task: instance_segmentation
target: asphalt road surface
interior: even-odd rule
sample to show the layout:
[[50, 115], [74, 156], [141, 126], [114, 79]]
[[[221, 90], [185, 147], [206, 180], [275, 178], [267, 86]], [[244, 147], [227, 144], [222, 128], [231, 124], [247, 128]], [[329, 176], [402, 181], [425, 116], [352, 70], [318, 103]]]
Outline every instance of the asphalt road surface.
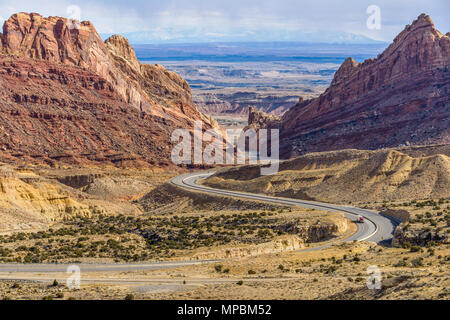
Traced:
[[[393, 233], [399, 221], [383, 216], [373, 211], [353, 207], [336, 205], [325, 203], [261, 195], [242, 192], [215, 189], [198, 184], [198, 181], [207, 177], [214, 173], [210, 171], [202, 173], [191, 173], [172, 178], [171, 183], [179, 187], [187, 189], [215, 195], [236, 197], [285, 205], [290, 205], [326, 211], [337, 212], [343, 212], [346, 217], [352, 220], [356, 221], [358, 215], [365, 217], [366, 222], [357, 224], [357, 231], [349, 237], [340, 241], [361, 241], [365, 240], [380, 243], [384, 241], [388, 242], [392, 239]], [[139, 263], [107, 264], [77, 264], [80, 268], [82, 272], [119, 272], [150, 270], [158, 270], [199, 264], [216, 262], [220, 260], [200, 260], [198, 261], [182, 261]], [[65, 273], [69, 264], [0, 264], [0, 279], [23, 279], [38, 280], [36, 279], [48, 280], [46, 274]], [[326, 244], [300, 250], [298, 251], [307, 251], [320, 250], [330, 246], [334, 243], [332, 242]], [[108, 281], [117, 282], [128, 281], [123, 279], [114, 279], [108, 278]], [[151, 278], [142, 281], [152, 282]], [[18, 275], [22, 273], [24, 277]]]
[[[370, 241], [379, 243], [388, 242], [392, 239], [395, 228], [400, 222], [395, 219], [381, 215], [374, 211], [349, 206], [345, 206], [319, 202], [268, 196], [265, 195], [211, 188], [197, 183], [199, 180], [204, 179], [212, 175], [213, 171], [199, 173], [191, 173], [178, 176], [172, 179], [171, 183], [177, 186], [188, 189], [216, 195], [236, 197], [273, 203], [277, 204], [298, 206], [300, 207], [335, 212], [342, 212], [344, 216], [356, 222], [358, 216], [362, 216], [366, 219], [364, 223], [357, 223], [357, 230], [353, 235], [341, 241]], [[318, 250], [331, 245], [330, 243], [326, 245], [303, 250], [301, 251], [312, 250]]]
[[0, 273], [49, 273], [47, 272], [56, 273], [65, 273], [69, 265], [75, 265], [79, 267], [82, 272], [109, 272], [113, 271], [122, 272], [132, 271], [151, 270], [158, 270], [208, 263], [214, 262], [219, 260], [200, 260], [196, 261], [182, 261], [160, 262], [138, 263], [116, 263], [94, 264], [81, 264], [77, 263], [69, 264], [0, 264]]

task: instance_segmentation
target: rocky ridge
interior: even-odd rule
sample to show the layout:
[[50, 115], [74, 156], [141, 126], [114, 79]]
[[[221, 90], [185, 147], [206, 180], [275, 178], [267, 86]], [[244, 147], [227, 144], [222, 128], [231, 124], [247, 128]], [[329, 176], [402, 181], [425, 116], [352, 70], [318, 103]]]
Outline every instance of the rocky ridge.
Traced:
[[202, 120], [207, 129], [217, 125], [215, 121], [199, 112], [192, 101], [190, 87], [184, 79], [158, 65], [141, 65], [128, 41], [120, 36], [113, 36], [103, 43], [90, 21], [77, 24], [62, 17], [44, 17], [35, 13], [17, 13], [5, 22], [0, 39], [0, 75], [2, 103], [0, 117], [0, 136], [1, 160], [5, 161], [38, 159], [51, 164], [62, 161], [73, 163], [86, 162], [107, 162], [115, 165], [120, 164], [156, 165], [167, 164], [170, 158], [170, 134], [176, 128], [192, 128], [194, 120]]
[[288, 160], [280, 163], [279, 173], [269, 176], [261, 176], [259, 167], [250, 165], [237, 168], [223, 169], [206, 180], [205, 184], [211, 187], [266, 194], [291, 198], [337, 203], [380, 201], [406, 201], [433, 198], [448, 198], [450, 194], [450, 166], [449, 149], [448, 145], [429, 149], [429, 153], [422, 149], [423, 155], [410, 157], [409, 153], [416, 154], [415, 147], [411, 153], [408, 149], [391, 149], [371, 151], [365, 151], [352, 149], [319, 153], [312, 153]]
[[254, 107], [249, 107], [248, 112], [248, 127], [255, 129], [266, 128], [279, 128], [280, 124], [280, 117], [270, 114], [264, 113], [266, 112], [256, 110]]
[[286, 157], [312, 152], [350, 148], [365, 149], [373, 149], [413, 144], [450, 143], [450, 37], [436, 30], [430, 17], [423, 14], [399, 34], [388, 48], [375, 59], [370, 59], [358, 64], [353, 58], [348, 58], [337, 71], [329, 88], [317, 98], [299, 102], [283, 115], [281, 124], [282, 154]]

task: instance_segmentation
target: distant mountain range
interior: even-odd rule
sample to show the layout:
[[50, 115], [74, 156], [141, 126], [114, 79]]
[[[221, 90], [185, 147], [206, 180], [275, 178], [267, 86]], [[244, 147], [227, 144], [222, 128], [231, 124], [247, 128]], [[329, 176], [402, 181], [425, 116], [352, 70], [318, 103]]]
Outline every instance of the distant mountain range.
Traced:
[[[346, 59], [334, 76], [330, 86], [323, 94], [314, 99], [302, 100], [296, 105], [290, 108], [276, 124], [280, 127], [281, 153], [285, 158], [308, 153], [351, 148], [358, 149], [376, 149], [390, 147], [450, 142], [450, 33], [444, 34], [435, 29], [433, 22], [428, 15], [422, 14], [412, 24], [407, 26], [394, 40], [390, 46], [374, 59], [369, 59], [360, 64], [352, 58]], [[264, 126], [271, 126], [270, 122]], [[261, 126], [260, 122], [255, 124]]]
[[[197, 43], [220, 42], [272, 42], [276, 41], [287, 42], [329, 43], [367, 44], [384, 43], [365, 36], [346, 32], [310, 32], [288, 31], [266, 30], [251, 32], [239, 32], [223, 34], [214, 33], [208, 34], [203, 34], [199, 35], [197, 31], [188, 29], [181, 32], [173, 30], [166, 30], [129, 32], [119, 34], [129, 39], [131, 44], [150, 44], [173, 43]], [[100, 34], [102, 39], [106, 39], [113, 34]]]

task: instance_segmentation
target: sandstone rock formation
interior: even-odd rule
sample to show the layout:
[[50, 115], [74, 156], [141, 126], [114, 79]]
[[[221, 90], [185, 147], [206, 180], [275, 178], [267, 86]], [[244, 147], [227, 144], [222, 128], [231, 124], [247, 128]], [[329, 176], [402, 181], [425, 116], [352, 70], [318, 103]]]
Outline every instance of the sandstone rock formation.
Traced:
[[424, 230], [427, 228], [414, 228], [409, 226], [408, 224], [402, 223], [396, 229], [392, 241], [392, 246], [403, 246], [404, 244], [424, 246], [428, 243], [432, 241], [438, 243], [449, 243], [449, 236], [447, 230], [433, 229], [435, 230]]
[[336, 73], [330, 87], [318, 98], [300, 102], [283, 115], [281, 127], [282, 154], [287, 157], [309, 152], [333, 150], [348, 148], [371, 149], [404, 145], [450, 142], [450, 38], [436, 30], [429, 16], [422, 14], [402, 31], [385, 51], [375, 59], [370, 59], [359, 64], [349, 57]]
[[262, 111], [258, 111], [253, 107], [249, 107], [248, 112], [249, 112], [248, 121], [248, 127], [255, 128], [253, 129], [266, 128], [278, 128], [280, 124], [280, 117], [278, 117], [274, 115], [268, 114]]
[[279, 239], [273, 241], [260, 244], [249, 245], [240, 247], [236, 247], [224, 246], [217, 248], [213, 251], [207, 252], [194, 253], [191, 260], [203, 260], [226, 259], [232, 259], [249, 257], [264, 254], [269, 254], [293, 251], [303, 249], [305, 241], [300, 236], [294, 235], [292, 236], [285, 236]]
[[90, 22], [82, 22], [77, 25], [65, 18], [55, 17], [45, 18], [35, 13], [17, 13], [5, 22], [1, 37], [0, 66], [0, 93], [3, 103], [0, 107], [0, 137], [1, 159], [11, 161], [28, 157], [51, 163], [65, 161], [76, 163], [83, 161], [105, 162], [124, 165], [128, 163], [158, 165], [170, 162], [170, 134], [177, 127], [192, 129], [194, 120], [202, 120], [207, 128], [217, 125], [213, 120], [199, 112], [193, 104], [189, 84], [176, 74], [156, 65], [141, 65], [127, 40], [120, 36], [114, 36], [103, 42]]
[[86, 204], [79, 202], [57, 185], [36, 175], [32, 172], [18, 172], [7, 166], [0, 166], [0, 229], [2, 232], [7, 231], [18, 231], [33, 228], [42, 228], [48, 223], [74, 217], [90, 217], [93, 210]]
[[193, 95], [193, 98], [197, 107], [203, 112], [207, 114], [218, 115], [246, 115], [249, 107], [254, 107], [256, 110], [277, 116], [281, 115], [288, 110], [291, 106], [297, 102], [299, 96], [289, 95], [275, 95], [262, 92], [234, 92], [232, 93], [198, 93]]

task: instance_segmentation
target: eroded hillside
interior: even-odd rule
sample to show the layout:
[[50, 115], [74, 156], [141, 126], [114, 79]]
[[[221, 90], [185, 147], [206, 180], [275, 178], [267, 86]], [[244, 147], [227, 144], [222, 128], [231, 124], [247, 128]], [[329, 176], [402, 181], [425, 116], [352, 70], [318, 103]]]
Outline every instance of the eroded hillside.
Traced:
[[[450, 161], [447, 145], [439, 148], [431, 146], [428, 155], [426, 148], [392, 149], [373, 151], [347, 150], [310, 154], [282, 162], [278, 173], [271, 176], [260, 176], [260, 168], [256, 166], [244, 166], [239, 168], [223, 169], [207, 180], [205, 184], [214, 187], [305, 199], [311, 199], [335, 203], [341, 203], [371, 201], [413, 200], [431, 198], [445, 198], [450, 196]], [[414, 155], [420, 152], [427, 155], [422, 156]]]
[[0, 233], [28, 232], [38, 230], [45, 230], [51, 227], [67, 221], [86, 218], [91, 219], [103, 214], [110, 216], [124, 214], [133, 216], [142, 214], [140, 207], [132, 204], [131, 201], [142, 196], [177, 173], [148, 170], [121, 170], [113, 168], [91, 169], [54, 169], [30, 167], [18, 167], [2, 164], [0, 168]]
[[216, 126], [215, 121], [199, 112], [193, 104], [189, 84], [178, 75], [158, 65], [141, 65], [128, 41], [120, 36], [114, 36], [103, 42], [90, 22], [83, 22], [74, 27], [69, 20], [59, 17], [43, 17], [35, 13], [17, 13], [6, 21], [0, 39], [0, 96], [3, 102], [0, 108], [0, 157], [4, 162], [43, 163], [56, 167], [58, 163], [81, 164], [106, 164], [124, 167], [170, 166], [171, 134], [177, 128], [192, 129], [194, 120], [202, 120], [205, 128]]
[[307, 153], [351, 148], [362, 149], [375, 149], [413, 144], [449, 143], [450, 97], [449, 93], [450, 75], [450, 40], [449, 36], [437, 30], [429, 16], [422, 14], [412, 24], [407, 26], [384, 52], [375, 58], [359, 63], [349, 57], [336, 72], [329, 88], [317, 98], [299, 102], [283, 115], [281, 126], [281, 154], [286, 158]]

